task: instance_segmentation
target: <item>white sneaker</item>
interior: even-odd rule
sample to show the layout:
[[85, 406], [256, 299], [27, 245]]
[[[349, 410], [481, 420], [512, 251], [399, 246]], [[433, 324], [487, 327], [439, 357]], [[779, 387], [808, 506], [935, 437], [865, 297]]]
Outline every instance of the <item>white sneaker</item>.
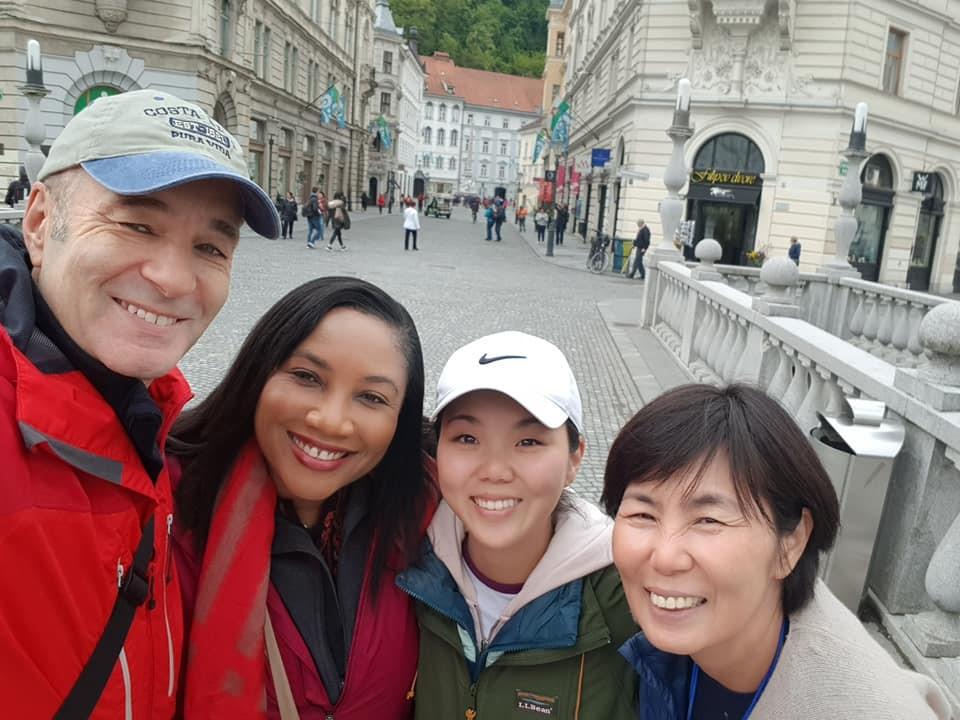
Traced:
[[347, 247], [345, 245], [341, 245], [340, 247], [339, 245], [339, 250], [342, 252], [347, 251]]
[[324, 250], [331, 251], [332, 249], [331, 245], [326, 245]]

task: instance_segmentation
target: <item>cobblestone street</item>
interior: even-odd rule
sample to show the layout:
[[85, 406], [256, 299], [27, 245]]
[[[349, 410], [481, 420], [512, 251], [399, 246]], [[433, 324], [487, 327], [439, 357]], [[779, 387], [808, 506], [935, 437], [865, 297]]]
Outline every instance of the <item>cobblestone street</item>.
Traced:
[[[358, 275], [382, 287], [406, 305], [417, 323], [424, 349], [427, 376], [426, 413], [432, 408], [437, 377], [447, 356], [460, 345], [483, 334], [512, 328], [542, 335], [565, 351], [578, 379], [583, 400], [588, 449], [576, 487], [593, 499], [599, 497], [606, 452], [618, 428], [643, 402], [596, 305], [638, 300], [642, 285], [614, 275], [600, 275], [545, 263], [510, 223], [503, 226], [503, 243], [485, 242], [482, 218], [472, 226], [468, 211], [457, 207], [451, 220], [423, 218], [419, 252], [402, 250], [402, 215], [354, 212], [352, 229], [345, 234], [348, 252], [306, 249], [306, 221], [296, 222], [296, 241], [270, 241], [245, 233], [235, 262], [230, 300], [212, 326], [181, 364], [197, 395], [203, 397], [218, 382], [249, 329], [264, 311], [288, 290], [313, 277], [334, 274]], [[581, 246], [572, 238], [564, 255]]]

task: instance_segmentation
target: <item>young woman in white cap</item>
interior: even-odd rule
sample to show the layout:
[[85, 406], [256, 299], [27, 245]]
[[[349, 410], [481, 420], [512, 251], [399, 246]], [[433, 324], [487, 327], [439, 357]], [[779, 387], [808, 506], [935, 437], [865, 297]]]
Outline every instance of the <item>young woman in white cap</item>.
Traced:
[[636, 630], [611, 556], [611, 524], [598, 509], [570, 491], [585, 450], [581, 402], [575, 378], [562, 352], [548, 341], [519, 332], [505, 332], [481, 338], [455, 351], [442, 371], [433, 418], [438, 432], [438, 483], [444, 498], [428, 530], [428, 540], [418, 563], [398, 576], [397, 585], [416, 599], [421, 633], [418, 674], [414, 689], [417, 718], [504, 718], [527, 712], [549, 717], [623, 719], [636, 717], [636, 678], [616, 650]]

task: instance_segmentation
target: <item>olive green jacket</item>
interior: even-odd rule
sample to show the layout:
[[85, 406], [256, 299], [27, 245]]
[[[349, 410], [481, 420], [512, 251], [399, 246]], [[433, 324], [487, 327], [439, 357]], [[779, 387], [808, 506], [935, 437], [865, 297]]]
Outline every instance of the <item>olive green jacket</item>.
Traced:
[[[397, 585], [417, 599], [417, 614], [421, 631], [419, 665], [414, 693], [417, 720], [498, 720], [544, 718], [571, 720], [636, 720], [637, 674], [617, 651], [636, 631], [616, 569], [609, 562], [609, 524], [597, 525], [599, 512], [591, 506], [583, 518], [577, 512], [563, 532], [558, 532], [536, 575], [542, 579], [551, 575], [551, 558], [569, 574], [569, 558], [576, 558], [587, 567], [602, 566], [528, 600], [506, 620], [486, 648], [477, 644], [472, 611], [449, 567], [438, 556], [449, 558], [453, 549], [458, 557], [462, 536], [442, 537], [431, 531], [431, 540], [445, 545], [435, 553], [431, 542], [417, 565], [398, 576]], [[570, 524], [583, 526], [571, 531]]]

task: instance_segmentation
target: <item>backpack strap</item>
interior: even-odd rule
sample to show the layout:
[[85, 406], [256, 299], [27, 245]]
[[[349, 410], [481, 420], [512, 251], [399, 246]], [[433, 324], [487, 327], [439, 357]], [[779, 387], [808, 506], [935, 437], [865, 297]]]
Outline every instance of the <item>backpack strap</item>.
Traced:
[[143, 529], [142, 537], [135, 551], [132, 566], [124, 577], [118, 579], [119, 588], [113, 609], [102, 634], [78, 679], [53, 720], [77, 720], [91, 715], [111, 675], [133, 621], [137, 608], [143, 605], [149, 595], [148, 566], [154, 554], [154, 518], [152, 514]]

